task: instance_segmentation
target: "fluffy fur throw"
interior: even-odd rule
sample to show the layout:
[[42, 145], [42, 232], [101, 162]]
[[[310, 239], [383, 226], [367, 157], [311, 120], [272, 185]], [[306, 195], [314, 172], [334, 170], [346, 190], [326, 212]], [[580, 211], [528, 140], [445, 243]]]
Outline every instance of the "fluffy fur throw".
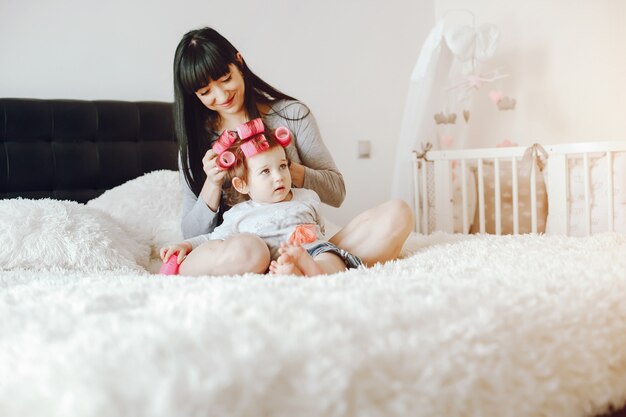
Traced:
[[576, 416], [593, 415], [626, 400], [626, 237], [611, 234], [585, 238], [526, 235], [515, 237], [435, 235], [427, 238], [414, 236], [407, 247], [408, 258], [382, 266], [312, 279], [251, 275], [242, 277], [190, 278], [111, 273], [3, 272], [0, 276], [0, 416], [256, 416]]
[[146, 239], [131, 234], [128, 229], [105, 212], [70, 201], [14, 199], [0, 201], [0, 270], [42, 270], [59, 271], [64, 270], [90, 272], [115, 270], [120, 271], [144, 271], [149, 261], [149, 247]]

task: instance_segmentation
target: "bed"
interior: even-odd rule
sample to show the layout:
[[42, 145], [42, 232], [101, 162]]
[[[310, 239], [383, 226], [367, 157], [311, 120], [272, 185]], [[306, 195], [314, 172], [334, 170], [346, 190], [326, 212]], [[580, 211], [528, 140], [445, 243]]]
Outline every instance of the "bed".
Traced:
[[556, 234], [470, 235], [438, 231], [412, 234], [404, 248], [402, 259], [382, 265], [313, 279], [248, 274], [240, 277], [188, 277], [159, 275], [155, 250], [161, 243], [179, 238], [180, 194], [169, 104], [59, 100], [0, 99], [0, 192], [0, 319], [0, 416], [199, 416], [497, 416], [593, 416], [618, 410], [626, 400], [626, 236], [615, 231], [574, 238]]

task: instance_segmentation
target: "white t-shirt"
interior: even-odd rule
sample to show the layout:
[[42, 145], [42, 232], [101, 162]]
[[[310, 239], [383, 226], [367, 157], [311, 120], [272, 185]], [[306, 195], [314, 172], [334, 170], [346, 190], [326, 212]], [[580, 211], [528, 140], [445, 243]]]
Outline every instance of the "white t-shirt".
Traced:
[[229, 236], [238, 233], [253, 233], [263, 239], [268, 245], [273, 259], [278, 258], [278, 249], [281, 243], [287, 241], [297, 226], [303, 224], [316, 224], [317, 240], [324, 240], [324, 227], [320, 212], [320, 198], [316, 192], [308, 189], [300, 189], [292, 188], [292, 200], [276, 203], [258, 203], [251, 200], [236, 204], [229, 210], [224, 213], [223, 222], [220, 226], [216, 227], [212, 233], [198, 236], [186, 240], [194, 249], [201, 244], [209, 240], [225, 239]]

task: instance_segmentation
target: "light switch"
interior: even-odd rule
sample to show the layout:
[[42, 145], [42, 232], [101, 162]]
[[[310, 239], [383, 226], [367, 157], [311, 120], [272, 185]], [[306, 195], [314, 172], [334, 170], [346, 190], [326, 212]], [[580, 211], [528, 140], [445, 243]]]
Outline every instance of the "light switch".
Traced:
[[362, 140], [358, 141], [358, 158], [361, 159], [366, 159], [370, 158], [371, 142], [368, 140]]

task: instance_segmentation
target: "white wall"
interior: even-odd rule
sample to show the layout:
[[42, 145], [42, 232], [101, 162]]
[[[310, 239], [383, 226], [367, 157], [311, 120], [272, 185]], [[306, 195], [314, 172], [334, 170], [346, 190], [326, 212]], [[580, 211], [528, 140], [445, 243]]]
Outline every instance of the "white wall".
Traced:
[[[349, 194], [341, 209], [327, 209], [328, 216], [342, 224], [359, 212], [388, 198], [392, 167], [409, 75], [425, 37], [436, 19], [452, 8], [472, 9], [479, 23], [492, 22], [501, 28], [501, 43], [491, 65], [504, 67], [512, 76], [500, 85], [507, 95], [517, 98], [517, 110], [509, 113], [498, 112], [487, 98], [487, 90], [474, 101], [489, 118], [485, 122], [471, 124], [469, 146], [490, 146], [506, 138], [522, 144], [582, 141], [626, 136], [626, 47], [626, 2], [619, 0], [528, 0], [524, 2], [495, 0], [420, 0], [412, 1], [340, 0], [296, 1], [282, 0], [180, 1], [157, 1], [1, 0], [0, 5], [0, 96], [22, 97], [142, 100], [172, 100], [171, 64], [173, 51], [184, 31], [209, 24], [222, 32], [241, 50], [250, 66], [270, 83], [308, 103], [316, 115], [326, 142], [346, 179]], [[372, 140], [372, 159], [356, 160], [356, 142], [363, 139]]]
[[[174, 50], [181, 36], [188, 30], [207, 25], [215, 27], [238, 47], [253, 70], [271, 84], [307, 103], [316, 115], [326, 142], [346, 180], [348, 195], [341, 209], [327, 209], [326, 214], [338, 223], [344, 223], [357, 213], [388, 198], [394, 154], [409, 75], [422, 43], [434, 22], [434, 4], [432, 0], [407, 1], [345, 0], [290, 1], [286, 0], [173, 1], [129, 0], [90, 1], [78, 0], [1, 0], [0, 5], [0, 97], [13, 97], [143, 100], [172, 100], [171, 64]], [[372, 140], [372, 159], [356, 159], [357, 140]]]
[[470, 9], [475, 13], [477, 24], [492, 23], [498, 26], [501, 32], [500, 44], [495, 56], [483, 69], [502, 67], [512, 76], [501, 83], [504, 94], [517, 98], [517, 109], [512, 112], [499, 112], [487, 97], [489, 86], [477, 91], [474, 103], [487, 118], [481, 123], [470, 123], [469, 146], [492, 146], [506, 138], [523, 145], [539, 142], [551, 144], [558, 143], [605, 140], [613, 138], [626, 139], [626, 46], [626, 3], [622, 0], [527, 0], [523, 2], [495, 0], [435, 0], [435, 14], [438, 19], [451, 9]]

